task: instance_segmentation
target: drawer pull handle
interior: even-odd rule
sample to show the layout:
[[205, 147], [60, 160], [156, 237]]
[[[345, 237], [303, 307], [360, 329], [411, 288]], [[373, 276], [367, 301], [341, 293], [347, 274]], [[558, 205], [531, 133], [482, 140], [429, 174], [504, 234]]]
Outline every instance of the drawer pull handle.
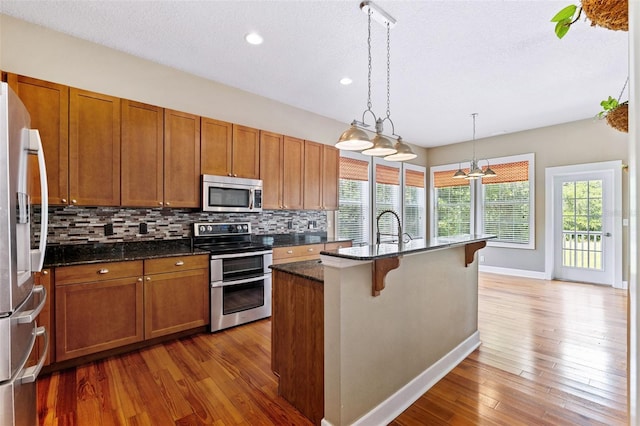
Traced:
[[101, 269], [97, 272], [100, 274], [105, 274], [109, 273], [109, 270], [105, 268], [106, 269]]
[[307, 248], [308, 252], [312, 252], [315, 250], [312, 248], [308, 248], [308, 250]]
[[293, 251], [291, 250], [287, 250], [287, 254], [293, 254]]
[[184, 265], [184, 261], [177, 261], [175, 264], [175, 266], [182, 266]]

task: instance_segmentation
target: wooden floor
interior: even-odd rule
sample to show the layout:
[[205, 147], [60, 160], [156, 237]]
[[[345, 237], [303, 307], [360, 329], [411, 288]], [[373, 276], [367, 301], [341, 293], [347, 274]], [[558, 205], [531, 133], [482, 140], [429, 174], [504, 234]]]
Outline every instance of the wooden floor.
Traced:
[[[486, 274], [480, 275], [479, 327], [483, 344], [458, 366], [396, 419], [391, 425], [543, 425], [626, 425], [626, 291], [591, 285], [534, 280]], [[43, 377], [38, 383], [38, 402], [41, 425], [63, 425], [309, 425], [305, 418], [277, 395], [277, 383], [270, 369], [270, 320], [261, 321], [215, 334], [202, 334]]]

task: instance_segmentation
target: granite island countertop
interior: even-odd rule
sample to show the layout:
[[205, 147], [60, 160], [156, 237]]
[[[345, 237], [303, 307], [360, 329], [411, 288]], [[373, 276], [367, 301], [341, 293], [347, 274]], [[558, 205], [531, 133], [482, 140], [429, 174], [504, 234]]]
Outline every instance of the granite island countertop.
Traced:
[[284, 272], [324, 284], [324, 269], [320, 260], [307, 260], [307, 261], [303, 261], [271, 265], [270, 267], [272, 270]]
[[207, 250], [191, 249], [190, 239], [180, 239], [178, 240], [169, 240], [133, 242], [76, 244], [68, 245], [51, 245], [46, 248], [44, 268], [67, 266], [96, 263], [125, 261], [178, 256], [207, 254]]
[[483, 234], [476, 234], [474, 235], [462, 235], [434, 238], [427, 240], [412, 240], [406, 243], [403, 243], [401, 247], [396, 243], [385, 243], [344, 248], [337, 250], [323, 251], [319, 254], [334, 257], [355, 260], [366, 261], [399, 256], [418, 253], [433, 250], [437, 250], [489, 240], [495, 238], [495, 235]]

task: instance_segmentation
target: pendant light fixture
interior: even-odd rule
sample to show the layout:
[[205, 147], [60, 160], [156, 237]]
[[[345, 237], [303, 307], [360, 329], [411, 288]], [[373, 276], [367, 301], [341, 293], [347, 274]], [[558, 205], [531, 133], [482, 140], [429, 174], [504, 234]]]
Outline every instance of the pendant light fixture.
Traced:
[[476, 142], [475, 138], [476, 130], [476, 118], [479, 113], [473, 113], [471, 114], [473, 121], [473, 156], [470, 165], [469, 171], [470, 172], [466, 173], [461, 169], [461, 165], [459, 163], [459, 168], [452, 177], [457, 179], [462, 178], [466, 179], [473, 180], [480, 178], [487, 178], [497, 176], [497, 175], [490, 167], [488, 160], [484, 159], [487, 163], [487, 167], [484, 171], [481, 167], [478, 160], [476, 158]]
[[[395, 134], [394, 126], [390, 116], [390, 28], [396, 24], [395, 19], [372, 2], [365, 0], [360, 5], [360, 9], [368, 15], [368, 36], [367, 40], [368, 54], [368, 89], [367, 108], [363, 113], [361, 121], [353, 120], [349, 129], [343, 132], [335, 146], [340, 149], [346, 150], [359, 151], [366, 155], [377, 156], [384, 156], [385, 160], [396, 161], [405, 161], [418, 157], [408, 145], [403, 142], [401, 137]], [[371, 74], [372, 70], [371, 49], [371, 22], [372, 18], [386, 26], [387, 30], [387, 109], [385, 119], [377, 118], [372, 110], [371, 97]], [[375, 122], [375, 136], [371, 141], [365, 131], [371, 126], [364, 121], [368, 112]], [[388, 120], [392, 129], [391, 139], [397, 139], [395, 144], [387, 137], [383, 135], [383, 123]]]

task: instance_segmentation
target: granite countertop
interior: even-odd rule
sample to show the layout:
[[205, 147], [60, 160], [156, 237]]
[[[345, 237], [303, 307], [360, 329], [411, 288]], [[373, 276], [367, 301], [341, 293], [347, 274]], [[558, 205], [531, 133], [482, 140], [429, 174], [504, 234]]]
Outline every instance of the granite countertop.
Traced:
[[56, 267], [95, 263], [124, 261], [189, 255], [208, 254], [206, 250], [192, 249], [189, 239], [175, 240], [133, 242], [81, 244], [69, 245], [55, 245], [47, 246], [45, 256], [44, 267]]
[[399, 247], [397, 243], [385, 243], [346, 248], [338, 249], [340, 250], [323, 251], [319, 254], [340, 258], [365, 261], [416, 253], [433, 250], [443, 249], [496, 238], [496, 235], [482, 234], [476, 234], [474, 235], [463, 235], [435, 238], [428, 240], [412, 240]]
[[283, 247], [300, 245], [315, 244], [350, 241], [349, 239], [344, 239], [328, 237], [325, 232], [316, 232], [312, 233], [298, 233], [276, 234], [253, 235], [252, 240], [257, 243], [266, 245], [272, 247]]
[[270, 268], [274, 270], [284, 272], [324, 284], [324, 269], [320, 260], [309, 260], [305, 261], [271, 265]]

